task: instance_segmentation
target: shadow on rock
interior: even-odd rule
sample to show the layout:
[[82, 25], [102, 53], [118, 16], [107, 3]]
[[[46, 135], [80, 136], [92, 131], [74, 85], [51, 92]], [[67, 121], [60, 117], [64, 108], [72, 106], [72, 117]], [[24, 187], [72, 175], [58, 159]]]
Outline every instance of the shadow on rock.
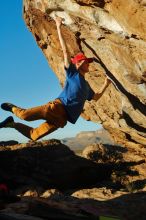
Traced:
[[114, 163], [122, 160], [123, 158], [123, 153], [127, 152], [128, 151], [126, 147], [123, 147], [115, 145], [103, 144], [99, 143], [95, 143], [88, 146], [84, 149], [82, 154], [83, 156], [84, 157], [91, 160], [95, 162], [101, 162], [105, 163], [110, 162], [114, 162]]
[[[68, 201], [64, 199], [56, 200], [51, 199], [35, 198], [26, 198], [21, 202], [19, 204], [19, 214], [15, 212], [18, 211], [18, 207], [13, 205], [11, 208], [14, 212], [7, 212], [3, 210], [0, 214], [0, 219], [6, 220], [15, 219], [13, 220], [22, 219], [24, 220], [29, 219], [35, 220], [56, 219], [63, 220], [65, 219], [72, 220], [76, 219], [81, 220], [103, 219], [98, 216], [117, 216], [116, 220], [117, 219], [135, 220], [136, 219], [145, 220], [146, 212], [145, 206], [146, 202], [146, 192], [140, 193], [133, 193], [122, 195], [118, 197], [113, 199], [109, 199], [105, 201], [99, 201], [92, 199], [72, 198], [72, 200]], [[25, 209], [23, 208], [25, 203]], [[108, 219], [114, 219], [113, 217]]]
[[145, 220], [146, 212], [145, 206], [146, 202], [146, 192], [140, 192], [136, 193], [131, 193], [124, 195], [122, 195], [116, 198], [107, 200], [105, 201], [98, 201], [91, 199], [79, 199], [81, 208], [87, 213], [93, 214], [95, 216], [103, 215], [108, 216], [116, 216], [120, 218], [118, 219], [134, 220], [138, 219]]
[[110, 178], [112, 173], [115, 171], [127, 170], [127, 166], [128, 167], [138, 164], [135, 162], [105, 163], [96, 163], [92, 161], [82, 157], [78, 156], [66, 146], [62, 144], [57, 140], [49, 140], [51, 141], [36, 142], [32, 142], [25, 144], [20, 144], [16, 146], [12, 146], [8, 148], [0, 147], [0, 172], [1, 182], [4, 181], [10, 186], [8, 187], [15, 189], [23, 187], [33, 187], [54, 188], [62, 189], [81, 188], [89, 188], [94, 186], [99, 182], [104, 181]]

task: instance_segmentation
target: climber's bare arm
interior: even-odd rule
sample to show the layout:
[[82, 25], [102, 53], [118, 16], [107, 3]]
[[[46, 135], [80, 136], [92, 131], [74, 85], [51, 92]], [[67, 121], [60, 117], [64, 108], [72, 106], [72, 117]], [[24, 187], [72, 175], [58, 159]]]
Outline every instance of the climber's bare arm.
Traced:
[[55, 20], [57, 28], [58, 35], [59, 39], [62, 49], [64, 57], [64, 64], [66, 68], [68, 68], [70, 63], [70, 56], [68, 52], [66, 43], [64, 39], [61, 31], [61, 27], [63, 19], [60, 17], [55, 17]]
[[102, 96], [106, 89], [109, 85], [111, 82], [107, 77], [106, 77], [105, 81], [101, 89], [98, 93], [95, 93], [95, 94], [93, 98], [93, 99], [97, 101], [99, 98], [100, 100], [101, 95]]

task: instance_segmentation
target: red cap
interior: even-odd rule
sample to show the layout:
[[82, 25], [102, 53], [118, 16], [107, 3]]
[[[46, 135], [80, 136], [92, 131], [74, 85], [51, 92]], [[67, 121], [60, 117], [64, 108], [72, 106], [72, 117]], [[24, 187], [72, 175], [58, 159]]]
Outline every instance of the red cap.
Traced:
[[71, 58], [72, 63], [75, 64], [80, 61], [85, 60], [89, 62], [87, 63], [89, 63], [93, 62], [93, 58], [87, 58], [83, 53], [79, 53], [73, 58]]

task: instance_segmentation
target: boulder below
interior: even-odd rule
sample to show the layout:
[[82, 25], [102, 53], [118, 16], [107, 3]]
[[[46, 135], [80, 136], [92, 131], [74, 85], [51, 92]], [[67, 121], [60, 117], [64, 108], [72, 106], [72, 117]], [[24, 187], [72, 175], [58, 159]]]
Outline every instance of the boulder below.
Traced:
[[0, 193], [0, 219], [6, 220], [29, 219], [35, 220], [54, 219], [97, 219], [97, 215], [108, 216], [117, 216], [122, 219], [127, 219], [131, 220], [137, 217], [144, 219], [146, 213], [144, 207], [146, 200], [145, 189], [146, 191], [146, 176], [145, 172], [146, 166], [144, 152], [137, 152], [132, 149], [129, 151], [124, 147], [96, 144], [86, 147], [82, 154], [77, 155], [58, 140], [50, 140], [39, 142], [30, 142], [26, 144], [19, 144], [5, 147], [0, 145], [0, 183], [6, 184], [9, 190], [5, 196]]

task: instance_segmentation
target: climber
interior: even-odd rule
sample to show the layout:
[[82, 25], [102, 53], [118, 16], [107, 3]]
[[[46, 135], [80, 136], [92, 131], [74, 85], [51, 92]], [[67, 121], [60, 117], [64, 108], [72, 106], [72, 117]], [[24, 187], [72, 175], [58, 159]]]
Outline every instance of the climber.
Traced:
[[67, 123], [68, 121], [74, 124], [77, 120], [82, 112], [85, 101], [88, 100], [90, 101], [92, 99], [97, 100], [101, 97], [108, 85], [109, 85], [110, 81], [106, 78], [104, 85], [102, 87], [100, 92], [95, 94], [87, 82], [84, 77], [89, 70], [89, 63], [93, 62], [93, 58], [88, 58], [82, 53], [77, 54], [74, 58], [70, 58], [67, 48], [66, 44], [62, 35], [61, 28], [63, 18], [57, 17], [55, 19], [59, 39], [62, 49], [64, 57], [64, 63], [66, 74], [66, 82], [64, 87], [60, 95], [53, 101], [47, 103], [47, 104], [33, 108], [25, 109], [18, 107], [10, 103], [5, 103], [1, 104], [1, 109], [11, 112], [21, 119], [28, 121], [32, 121], [42, 119], [46, 120], [39, 127], [35, 128], [30, 127], [24, 124], [15, 122], [12, 116], [8, 117], [4, 121], [0, 123], [0, 128], [14, 128], [22, 134], [28, 138], [33, 140], [37, 140], [45, 136], [59, 128], [63, 128]]

